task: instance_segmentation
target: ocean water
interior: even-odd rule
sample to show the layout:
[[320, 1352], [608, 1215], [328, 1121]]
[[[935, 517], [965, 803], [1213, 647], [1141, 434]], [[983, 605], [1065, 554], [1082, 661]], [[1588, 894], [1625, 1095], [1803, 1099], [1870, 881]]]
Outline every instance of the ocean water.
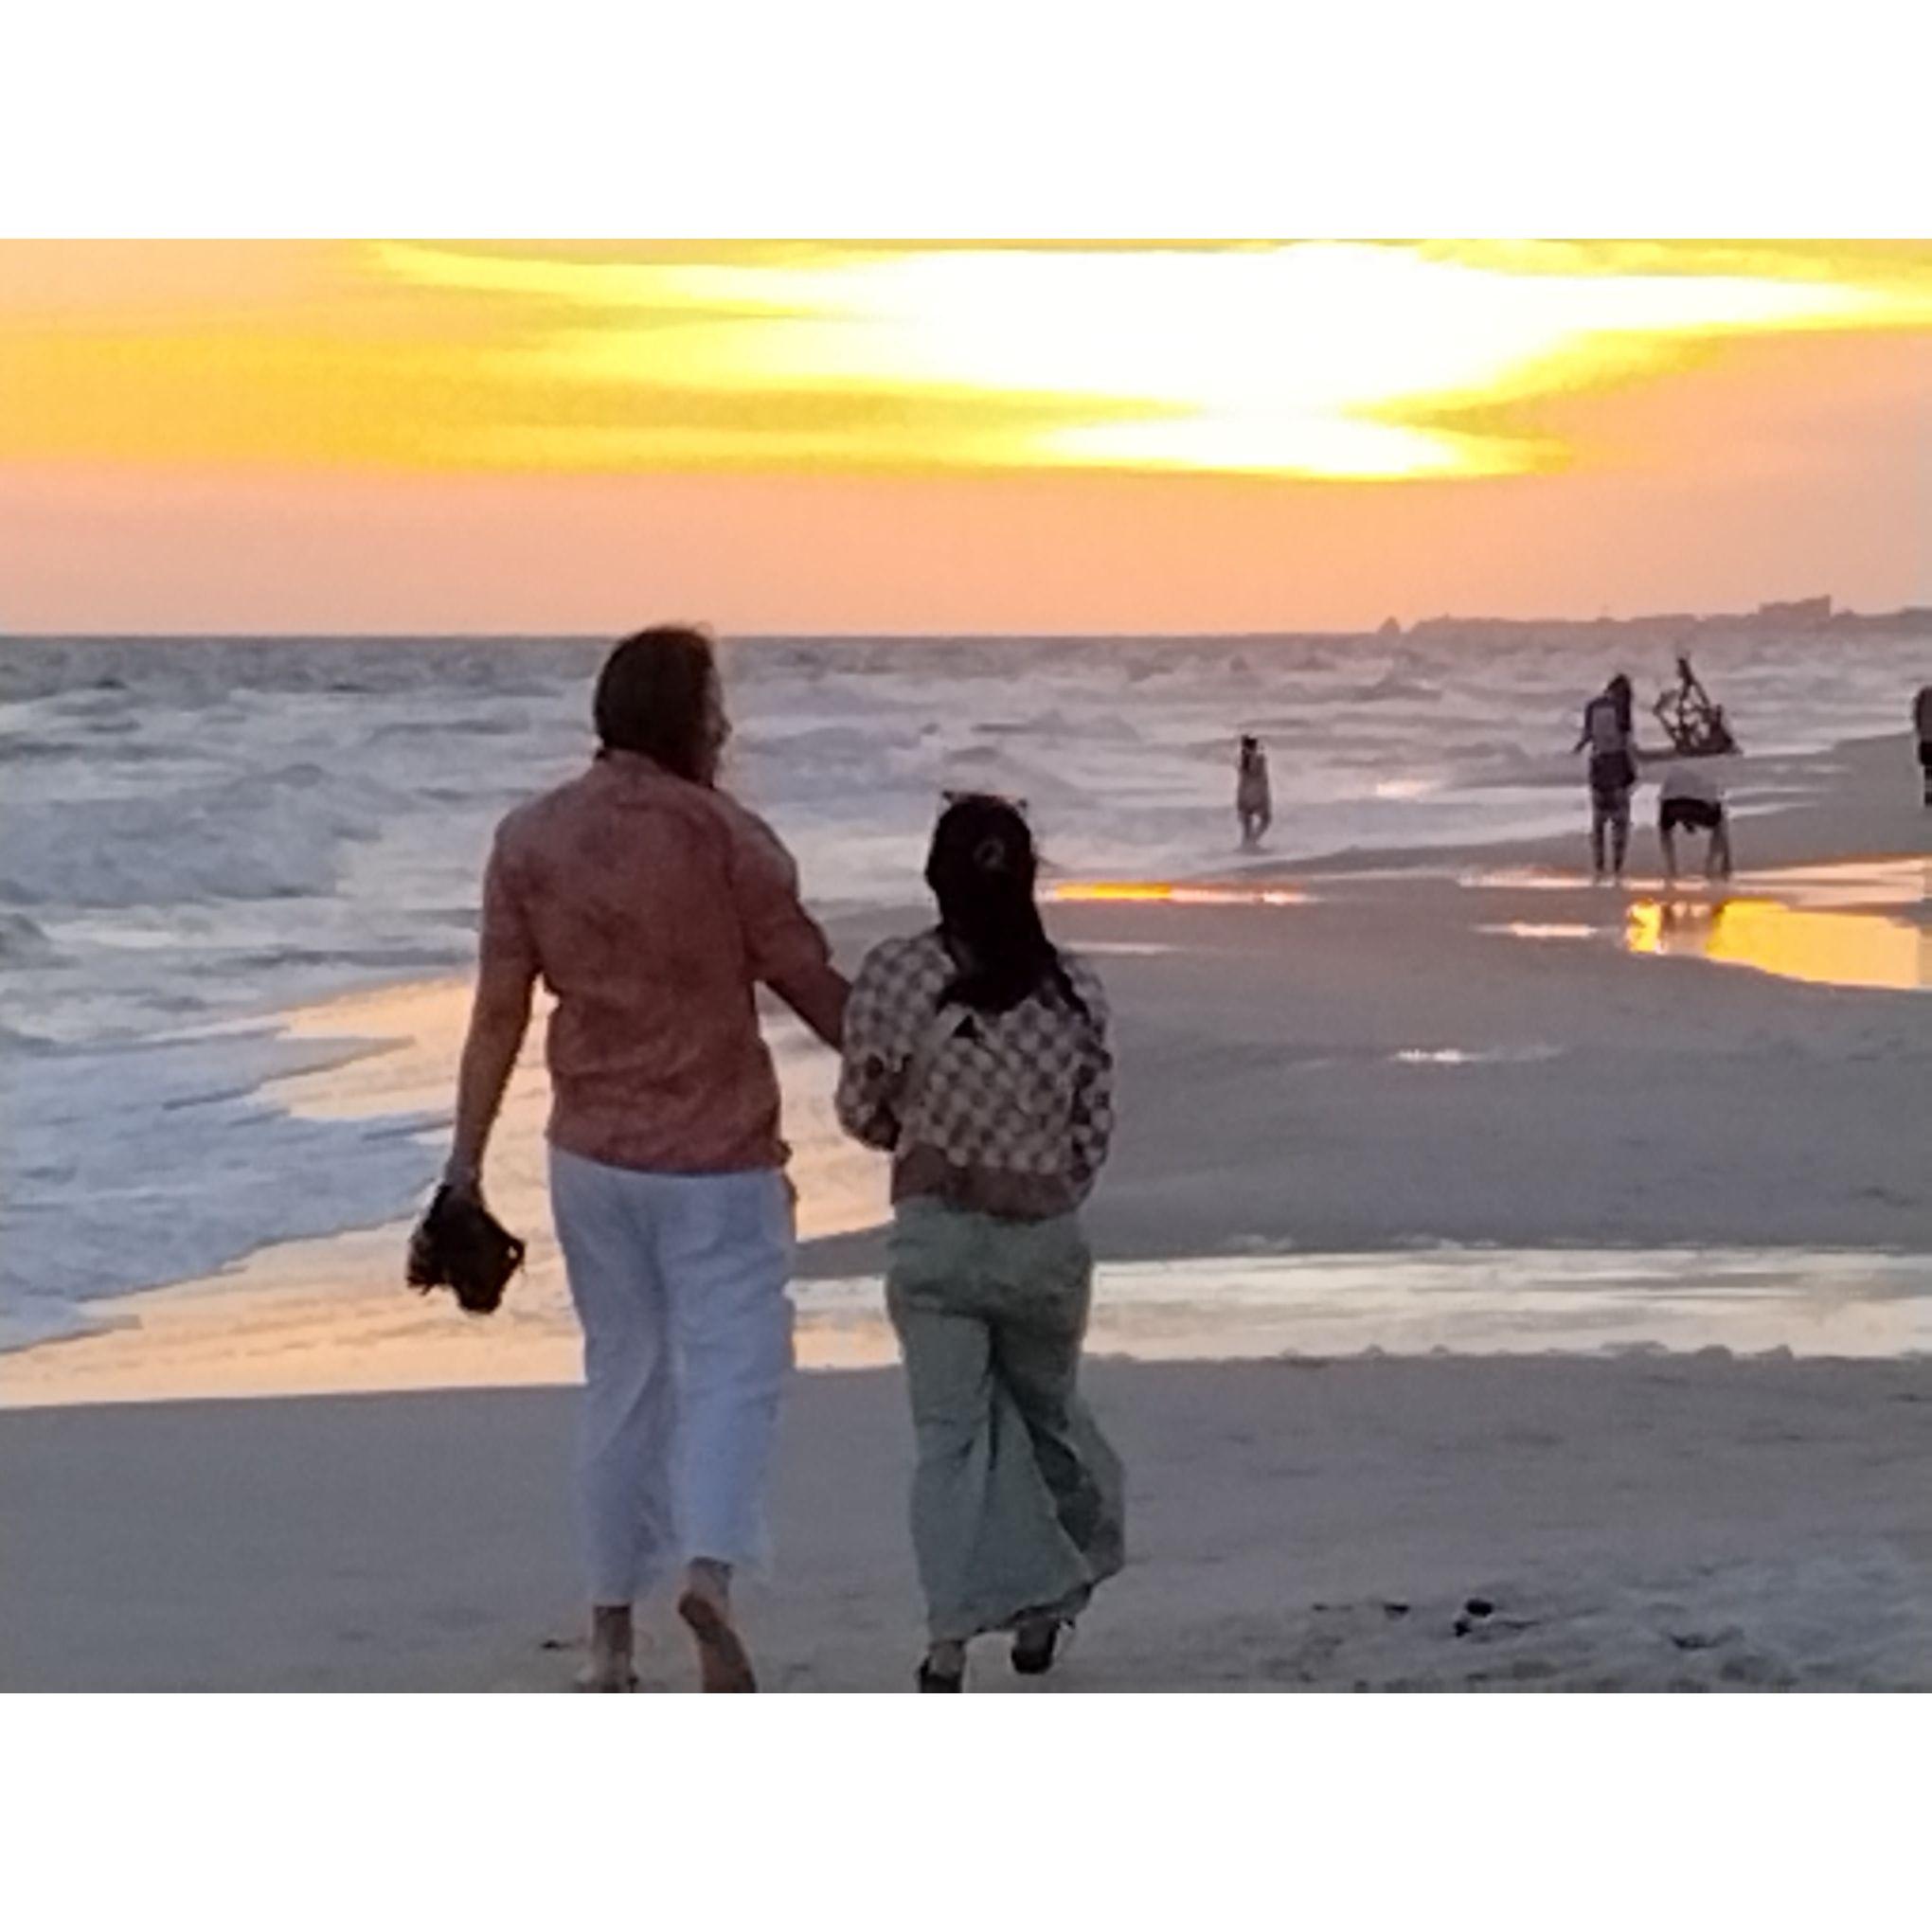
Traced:
[[[589, 753], [588, 697], [603, 641], [528, 639], [136, 639], [0, 641], [0, 1348], [76, 1331], [99, 1298], [210, 1271], [266, 1242], [379, 1223], [408, 1211], [435, 1169], [421, 1119], [315, 1120], [277, 1108], [265, 1083], [357, 1048], [284, 1034], [274, 1015], [364, 983], [464, 971], [473, 956], [478, 874], [494, 821], [517, 800], [578, 769]], [[1190, 875], [1231, 859], [1233, 737], [1258, 731], [1271, 754], [1279, 857], [1524, 837], [1575, 824], [1580, 772], [1569, 751], [1582, 701], [1616, 668], [1629, 669], [1644, 699], [1670, 680], [1670, 640], [1590, 626], [1549, 626], [1479, 636], [745, 641], [727, 646], [731, 784], [787, 838], [821, 911], [910, 901], [939, 794], [970, 786], [1025, 796], [1051, 872], [1064, 879]], [[1700, 638], [1696, 661], [1752, 753], [1799, 753], [1900, 726], [1928, 655], [1924, 634], [1765, 632]]]

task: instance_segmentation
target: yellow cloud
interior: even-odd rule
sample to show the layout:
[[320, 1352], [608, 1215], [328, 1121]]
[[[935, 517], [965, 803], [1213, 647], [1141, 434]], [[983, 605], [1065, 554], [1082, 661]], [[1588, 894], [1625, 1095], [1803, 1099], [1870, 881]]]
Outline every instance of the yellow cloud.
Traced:
[[[388, 251], [385, 265], [440, 287], [509, 290], [559, 304], [557, 322], [509, 355], [499, 373], [560, 391], [582, 384], [611, 394], [674, 382], [720, 395], [969, 395], [1056, 399], [1087, 420], [1023, 426], [965, 423], [926, 459], [997, 466], [1193, 469], [1338, 478], [1389, 478], [1504, 474], [1561, 465], [1566, 452], [1542, 438], [1454, 429], [1453, 416], [1555, 391], [1593, 387], [1674, 366], [1713, 342], [1765, 331], [1905, 325], [1932, 313], [1913, 291], [1837, 280], [1809, 260], [1728, 251], [1665, 270], [1655, 246], [1571, 244], [1302, 244], [1223, 250], [1056, 251], [879, 249], [645, 263], [497, 259], [422, 249]], [[793, 411], [775, 407], [762, 441], [804, 455]], [[866, 446], [824, 441], [816, 456], [832, 464], [863, 458]], [[919, 459], [882, 438], [874, 458]]]
[[1125, 246], [877, 243], [202, 244], [192, 259], [150, 254], [41, 259], [43, 274], [0, 280], [0, 456], [90, 456], [468, 469], [1109, 469], [1238, 473], [1355, 481], [1505, 474], [1561, 468], [1577, 453], [1522, 415], [1526, 402], [1641, 380], [1754, 334], [1932, 327], [1932, 251], [1915, 244], [1814, 242], [1311, 242]]

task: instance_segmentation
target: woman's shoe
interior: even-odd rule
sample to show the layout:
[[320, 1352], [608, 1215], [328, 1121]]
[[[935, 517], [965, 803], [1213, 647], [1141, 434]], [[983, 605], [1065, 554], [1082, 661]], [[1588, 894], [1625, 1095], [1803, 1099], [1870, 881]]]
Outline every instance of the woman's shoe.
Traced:
[[920, 1692], [959, 1692], [963, 1690], [964, 1665], [957, 1673], [948, 1673], [934, 1669], [931, 1659], [921, 1659], [917, 1675], [917, 1688]]
[[636, 1692], [639, 1689], [639, 1676], [627, 1661], [586, 1666], [575, 1678], [575, 1687], [579, 1692], [603, 1693]]
[[1017, 1632], [1011, 1652], [1011, 1664], [1016, 1673], [1027, 1675], [1044, 1674], [1051, 1668], [1056, 1656], [1062, 1622], [1055, 1618], [1022, 1623]]

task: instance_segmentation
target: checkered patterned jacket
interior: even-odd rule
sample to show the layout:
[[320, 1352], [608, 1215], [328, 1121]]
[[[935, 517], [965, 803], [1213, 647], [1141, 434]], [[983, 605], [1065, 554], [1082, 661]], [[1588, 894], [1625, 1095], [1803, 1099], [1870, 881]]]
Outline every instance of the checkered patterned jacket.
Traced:
[[954, 1168], [1064, 1184], [1071, 1202], [1086, 1197], [1106, 1156], [1112, 1130], [1112, 1069], [1104, 993], [1097, 975], [1072, 954], [1061, 955], [1067, 975], [1088, 1011], [1076, 1012], [1050, 983], [1001, 1014], [939, 1002], [957, 970], [936, 929], [917, 937], [885, 941], [868, 953], [852, 987], [845, 1016], [843, 1062], [836, 1104], [843, 1127], [866, 1144], [903, 1154], [914, 1149], [932, 1150]]

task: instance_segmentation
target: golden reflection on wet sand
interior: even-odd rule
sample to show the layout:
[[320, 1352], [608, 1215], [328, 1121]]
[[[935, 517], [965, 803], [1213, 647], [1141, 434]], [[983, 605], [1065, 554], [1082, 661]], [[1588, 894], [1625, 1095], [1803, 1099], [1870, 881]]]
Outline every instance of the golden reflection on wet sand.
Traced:
[[[1728, 882], [1693, 881], [1642, 887], [1594, 921], [1513, 921], [1478, 926], [1479, 931], [1536, 940], [1618, 939], [1633, 955], [1694, 958], [1744, 967], [1807, 983], [1894, 991], [1932, 990], [1932, 928], [1898, 915], [1932, 898], [1932, 859], [1882, 859], [1743, 874]], [[1481, 887], [1575, 888], [1596, 911], [1603, 897], [1579, 878], [1474, 871], [1460, 877], [1462, 886]]]
[[1624, 941], [1632, 953], [1672, 957], [1695, 957], [1812, 983], [1901, 991], [1932, 989], [1932, 933], [1906, 921], [1872, 913], [1814, 910], [1769, 899], [1726, 897], [1710, 899], [1665, 898], [1640, 900], [1628, 907]]

